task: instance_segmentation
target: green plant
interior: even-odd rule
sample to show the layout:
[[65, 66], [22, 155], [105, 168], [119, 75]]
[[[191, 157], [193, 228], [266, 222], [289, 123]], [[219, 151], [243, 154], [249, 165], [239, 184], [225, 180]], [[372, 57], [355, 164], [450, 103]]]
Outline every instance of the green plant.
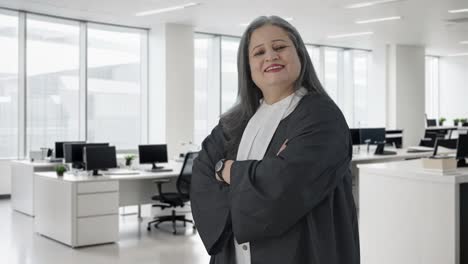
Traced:
[[456, 118], [452, 121], [454, 121], [454, 125], [457, 126], [459, 125], [457, 124], [461, 121], [460, 120], [459, 118]]
[[125, 161], [125, 165], [128, 166], [130, 166], [132, 162], [132, 159], [133, 161], [136, 157], [136, 156], [132, 154], [128, 154], [130, 155], [127, 155], [124, 157]]
[[460, 123], [462, 124], [467, 123], [468, 119], [466, 118], [460, 118]]
[[446, 118], [444, 117], [440, 117], [438, 121], [439, 121], [439, 126], [442, 126], [443, 124], [446, 120]]
[[63, 176], [64, 174], [67, 170], [65, 166], [63, 165], [57, 165], [55, 168], [55, 170], [58, 176]]

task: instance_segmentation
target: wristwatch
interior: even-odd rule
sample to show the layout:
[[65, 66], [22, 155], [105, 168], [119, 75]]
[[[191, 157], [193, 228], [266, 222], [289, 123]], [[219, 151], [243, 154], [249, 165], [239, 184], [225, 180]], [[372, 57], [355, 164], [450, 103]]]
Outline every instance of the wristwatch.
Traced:
[[215, 166], [215, 172], [218, 177], [224, 182], [226, 182], [222, 176], [222, 172], [225, 166], [225, 163], [226, 159], [222, 159], [218, 161]]

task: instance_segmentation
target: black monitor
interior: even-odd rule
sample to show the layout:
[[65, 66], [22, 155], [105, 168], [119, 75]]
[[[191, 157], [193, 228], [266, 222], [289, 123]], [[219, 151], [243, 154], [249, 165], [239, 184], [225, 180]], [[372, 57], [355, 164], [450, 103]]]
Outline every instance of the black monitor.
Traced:
[[92, 170], [95, 176], [99, 175], [97, 171], [101, 169], [116, 168], [117, 166], [116, 155], [116, 151], [115, 146], [92, 146], [86, 145], [83, 149], [83, 158], [86, 170]]
[[457, 150], [456, 157], [458, 161], [457, 166], [458, 167], [467, 167], [467, 164], [465, 160], [468, 156], [468, 136], [467, 134], [461, 135], [459, 135], [457, 145]]
[[87, 142], [84, 141], [64, 141], [60, 142], [55, 142], [55, 158], [64, 158], [64, 144], [69, 143], [79, 143], [83, 144]]
[[457, 139], [447, 139], [437, 138], [434, 145], [434, 149], [433, 156], [436, 156], [438, 151], [438, 147], [441, 146], [450, 149], [456, 149], [457, 147]]
[[82, 168], [83, 166], [83, 148], [86, 146], [109, 146], [109, 143], [65, 143], [64, 146], [64, 154], [65, 162], [68, 163], [72, 163], [73, 168]]
[[427, 119], [426, 121], [427, 127], [432, 127], [437, 126], [437, 120], [435, 119]]
[[167, 144], [160, 144], [156, 145], [139, 145], [139, 160], [141, 164], [153, 164], [152, 169], [155, 170], [163, 168], [164, 167], [159, 167], [155, 164], [158, 163], [164, 163], [168, 162], [167, 148]]
[[385, 141], [385, 128], [362, 128], [360, 131], [360, 142], [364, 143], [373, 144], [384, 143]]
[[355, 129], [350, 129], [350, 132], [352, 141], [352, 145], [358, 145], [362, 144], [360, 140], [361, 139], [360, 136], [360, 129], [359, 129], [353, 128]]

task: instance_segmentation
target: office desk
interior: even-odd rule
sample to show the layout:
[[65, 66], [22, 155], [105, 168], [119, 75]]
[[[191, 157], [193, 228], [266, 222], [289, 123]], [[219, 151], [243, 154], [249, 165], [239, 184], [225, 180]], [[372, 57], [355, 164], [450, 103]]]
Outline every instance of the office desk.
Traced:
[[35, 231], [40, 234], [73, 247], [83, 246], [114, 242], [118, 241], [119, 223], [118, 206], [137, 205], [152, 203], [151, 197], [157, 193], [157, 189], [152, 180], [160, 178], [175, 178], [179, 175], [182, 163], [174, 163], [164, 165], [174, 169], [170, 172], [142, 172], [137, 175], [82, 176], [66, 174], [62, 177], [58, 177], [55, 172], [48, 172], [36, 173], [35, 196], [35, 206], [36, 213], [34, 221]]
[[11, 162], [11, 179], [12, 187], [11, 194], [12, 208], [15, 210], [30, 216], [34, 216], [34, 178], [34, 173], [38, 172], [49, 171], [53, 171], [57, 163], [53, 163], [42, 161], [31, 162], [26, 160], [16, 160]]
[[446, 174], [424, 169], [421, 160], [413, 160], [388, 163], [359, 165], [360, 173], [360, 214], [359, 218], [361, 249], [361, 259], [363, 264], [377, 263], [382, 264], [412, 264], [416, 263], [433, 264], [451, 264], [468, 263], [467, 249], [468, 235], [468, 168], [462, 168]]
[[[408, 153], [406, 148], [402, 149], [384, 148], [387, 150], [394, 151], [398, 154], [394, 155], [374, 155], [375, 147], [371, 147], [369, 153], [366, 146], [360, 146], [359, 151], [353, 153], [353, 157], [351, 162], [351, 166], [353, 178], [353, 194], [355, 201], [356, 206], [359, 208], [359, 186], [360, 182], [359, 177], [360, 174], [358, 165], [364, 164], [375, 163], [391, 162], [400, 161], [411, 159], [418, 159], [432, 156], [433, 152], [416, 152]], [[439, 147], [441, 148], [437, 151], [441, 154], [448, 154], [455, 153], [455, 150], [445, 149], [447, 148]]]

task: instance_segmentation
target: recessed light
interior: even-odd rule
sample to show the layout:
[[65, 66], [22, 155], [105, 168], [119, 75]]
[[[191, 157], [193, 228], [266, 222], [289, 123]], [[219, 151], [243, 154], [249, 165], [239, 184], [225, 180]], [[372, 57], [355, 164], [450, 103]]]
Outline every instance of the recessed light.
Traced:
[[364, 24], [371, 23], [382, 22], [384, 21], [399, 20], [403, 18], [400, 16], [394, 16], [392, 17], [388, 17], [372, 19], [362, 20], [355, 21], [356, 24]]
[[[251, 23], [242, 23], [238, 25], [242, 26], [240, 27], [246, 27]], [[291, 17], [286, 17], [288, 18], [284, 18], [284, 20], [289, 21], [289, 22], [295, 20]]]
[[466, 41], [461, 41], [458, 43], [463, 44], [468, 44], [468, 40], [464, 40]]
[[173, 11], [186, 8], [195, 6], [200, 5], [200, 3], [196, 3], [192, 2], [193, 3], [189, 3], [182, 5], [174, 6], [165, 8], [150, 10], [136, 13], [135, 15], [138, 16], [145, 16], [150, 15], [167, 12]]
[[449, 57], [455, 57], [464, 56], [468, 56], [468, 52], [466, 53], [458, 53], [446, 55]]
[[331, 39], [342, 38], [351, 37], [360, 36], [371, 35], [374, 33], [372, 32], [357, 32], [355, 33], [349, 33], [345, 34], [331, 35], [327, 37]]
[[353, 4], [345, 6], [345, 8], [351, 9], [358, 8], [368, 7], [377, 5], [381, 4], [385, 4], [390, 3], [404, 1], [402, 0], [376, 0], [378, 1], [374, 1], [362, 2]]
[[451, 10], [447, 11], [450, 13], [459, 13], [468, 12], [468, 8], [464, 8], [466, 9], [461, 9]]

